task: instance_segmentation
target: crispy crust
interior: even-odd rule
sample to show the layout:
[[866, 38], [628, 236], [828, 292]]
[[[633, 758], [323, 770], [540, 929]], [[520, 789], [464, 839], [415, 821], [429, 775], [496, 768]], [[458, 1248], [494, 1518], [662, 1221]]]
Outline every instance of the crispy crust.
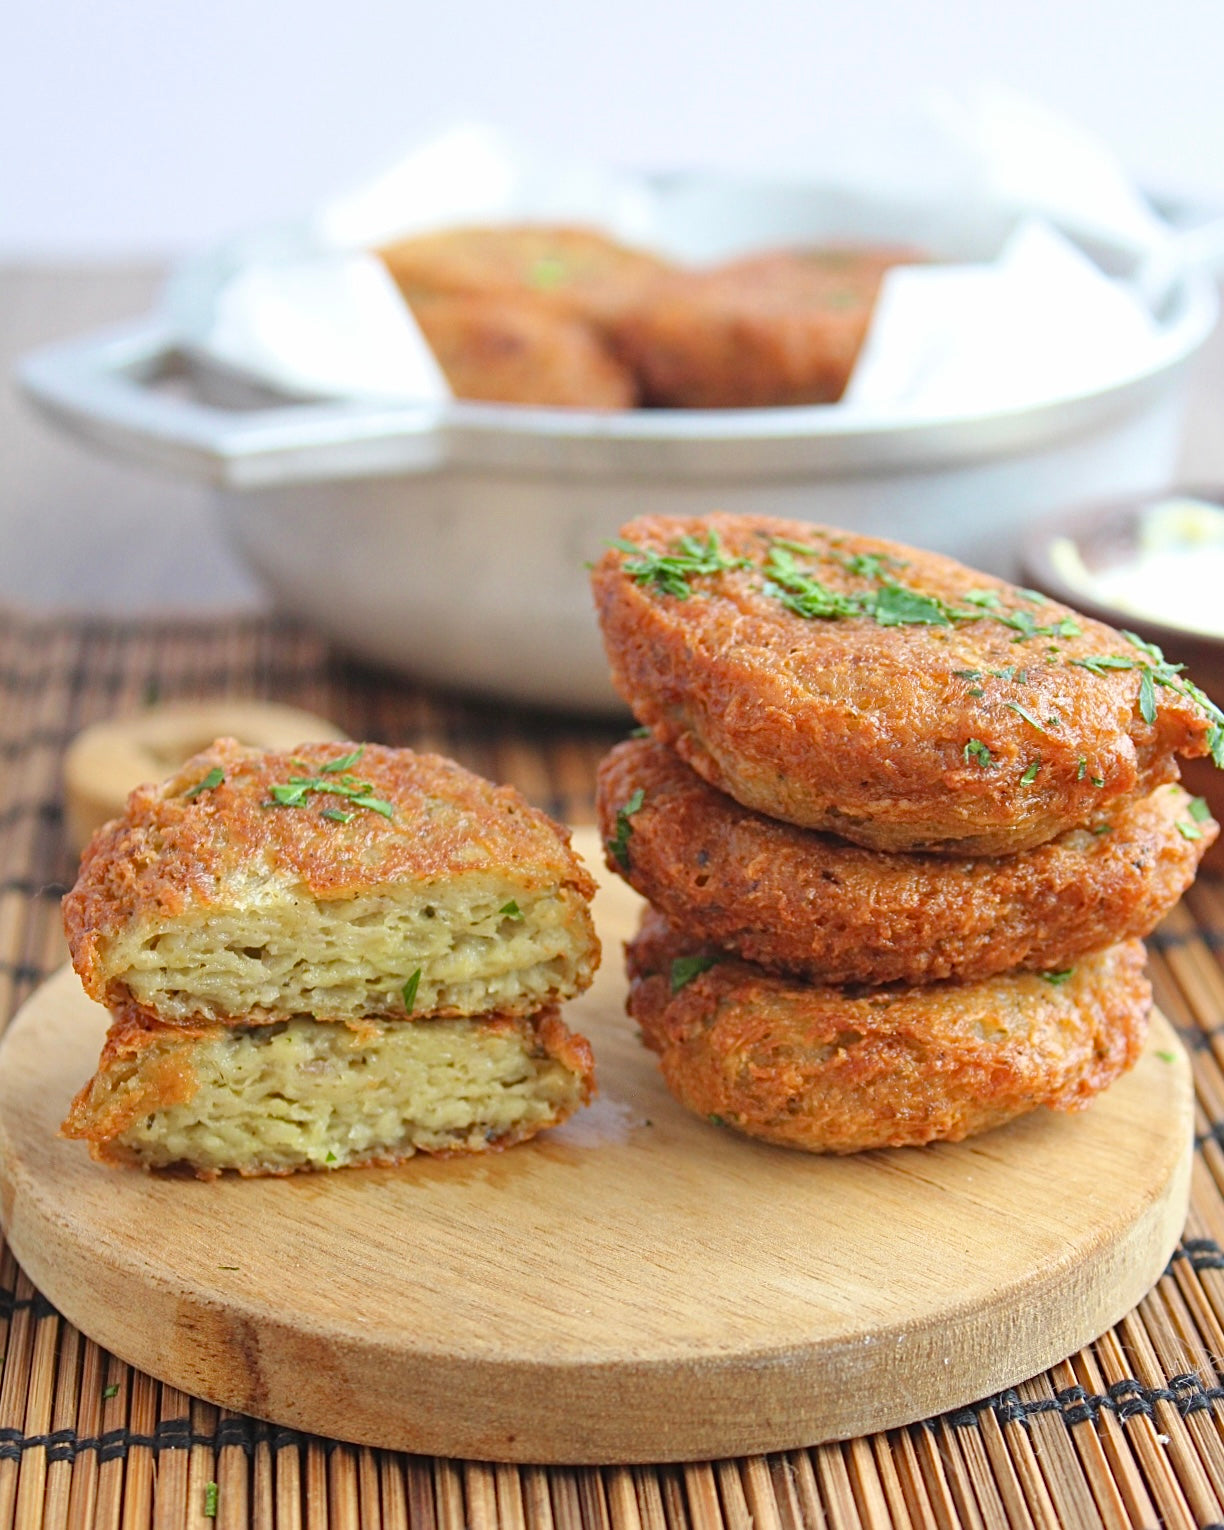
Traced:
[[[636, 555], [612, 546], [592, 571], [593, 590], [615, 685], [637, 716], [704, 778], [750, 808], [801, 826], [827, 830], [870, 848], [979, 855], [1013, 853], [1108, 817], [1118, 803], [1176, 778], [1175, 756], [1208, 753], [1211, 721], [1200, 704], [1171, 687], [1141, 685], [1145, 655], [1114, 630], [937, 554], [800, 522], [717, 514], [693, 519], [644, 517], [623, 527], [620, 538], [649, 553], [673, 554], [683, 536], [717, 535], [722, 551], [751, 565], [693, 577], [685, 599], [624, 571]], [[801, 571], [837, 594], [876, 595], [886, 586], [920, 592], [962, 612], [976, 609], [966, 596], [999, 603], [980, 618], [943, 625], [884, 624], [868, 615], [805, 619], [770, 592], [762, 564], [778, 540], [817, 549], [790, 554]], [[1137, 667], [1093, 672], [1074, 662], [1102, 655]], [[1053, 630], [1027, 637], [998, 616]], [[988, 764], [970, 751], [975, 741], [989, 750]], [[1150, 700], [1155, 720], [1142, 716]]]
[[1085, 952], [1151, 931], [1193, 880], [1199, 861], [1220, 832], [1214, 821], [1191, 818], [1189, 794], [1174, 784], [1117, 807], [1103, 833], [1071, 829], [1044, 845], [1008, 857], [972, 859], [872, 851], [751, 812], [704, 782], [669, 750], [652, 740], [629, 740], [609, 752], [598, 772], [598, 813], [604, 845], [619, 844], [617, 816], [640, 790], [643, 804], [629, 817], [623, 857], [607, 849], [607, 862], [677, 927], [768, 968], [825, 984], [920, 984], [952, 978], [970, 982], [1017, 969], [1044, 971], [1065, 968]]
[[436, 294], [418, 296], [410, 306], [456, 397], [483, 401], [614, 410], [634, 407], [639, 393], [630, 371], [615, 359], [591, 326], [579, 318], [554, 310], [532, 299], [498, 295]]
[[[1038, 1108], [1078, 1110], [1136, 1062], [1145, 1035], [1151, 999], [1140, 941], [1128, 941], [1084, 957], [1068, 980], [1055, 986], [1032, 974], [1001, 977], [978, 983], [856, 992], [796, 984], [674, 933], [657, 911], [647, 911], [640, 934], [627, 948], [630, 989], [628, 1009], [660, 1061], [667, 1087], [687, 1108], [752, 1137], [809, 1152], [842, 1153], [964, 1139]], [[672, 963], [685, 956], [719, 958], [672, 993]]]
[[[569, 832], [529, 805], [515, 789], [488, 782], [443, 757], [366, 744], [355, 767], [376, 798], [391, 805], [394, 817], [361, 807], [343, 824], [321, 816], [321, 808], [352, 811], [351, 799], [314, 795], [306, 808], [270, 806], [272, 787], [341, 759], [359, 746], [347, 743], [304, 744], [292, 753], [253, 750], [225, 738], [191, 759], [164, 783], [139, 787], [130, 796], [125, 816], [100, 828], [85, 851], [77, 882], [63, 902], [64, 921], [73, 963], [91, 997], [115, 1007], [128, 1000], [123, 973], [110, 968], [111, 944], [138, 923], [167, 929], [184, 916], [238, 910], [266, 887], [287, 888], [326, 905], [397, 884], [439, 885], [484, 873], [505, 875], [524, 891], [556, 889], [577, 947], [587, 952], [579, 988], [589, 984], [600, 952], [588, 906], [596, 884], [569, 846]], [[189, 796], [214, 770], [224, 774], [220, 784]]]
[[[163, 1026], [132, 1004], [114, 1012], [95, 1074], [74, 1097], [60, 1133], [64, 1137], [86, 1141], [94, 1160], [116, 1166], [148, 1166], [138, 1148], [122, 1139], [142, 1119], [191, 1102], [201, 1086], [197, 1063], [211, 1042], [236, 1034], [224, 1026]], [[391, 1166], [423, 1151], [444, 1156], [506, 1148], [564, 1120], [576, 1107], [588, 1103], [595, 1093], [594, 1063], [589, 1041], [566, 1027], [555, 1007], [529, 1017], [484, 1016], [462, 1022], [475, 1043], [500, 1035], [518, 1037], [527, 1055], [556, 1062], [575, 1079], [570, 1103], [548, 1117], [521, 1124], [496, 1137], [473, 1136], [452, 1141], [444, 1148], [417, 1145], [398, 1152], [376, 1152], [346, 1160], [344, 1167]], [[369, 1021], [345, 1027], [317, 1027], [351, 1035], [358, 1046], [376, 1041], [387, 1025]], [[228, 1165], [244, 1176], [292, 1173], [295, 1169], [256, 1163]], [[198, 1178], [214, 1178], [220, 1170], [193, 1166]], [[448, 1023], [422, 1020], [410, 1023], [415, 1028]], [[317, 1163], [302, 1163], [296, 1168], [323, 1167]]]
[[677, 273], [648, 290], [616, 323], [614, 337], [617, 349], [639, 377], [646, 402], [663, 407], [718, 408], [777, 406], [835, 402], [843, 392], [866, 334], [881, 281], [888, 267], [916, 257], [904, 249], [848, 247], [767, 252], [705, 271]]

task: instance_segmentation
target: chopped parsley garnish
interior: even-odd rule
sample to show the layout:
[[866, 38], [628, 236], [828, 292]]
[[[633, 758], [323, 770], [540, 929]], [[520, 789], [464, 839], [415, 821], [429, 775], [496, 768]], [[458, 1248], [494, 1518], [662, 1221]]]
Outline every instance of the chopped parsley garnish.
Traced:
[[112, 1383], [104, 1388], [102, 1395], [103, 1399], [108, 1400], [118, 1395], [120, 1388], [118, 1383]]
[[1046, 728], [1034, 715], [1017, 702], [1008, 701], [1003, 704], [1015, 712], [1035, 729], [1045, 734]]
[[1041, 762], [1039, 758], [1030, 764], [1023, 773], [1020, 778], [1021, 784], [1030, 784], [1035, 781], [1041, 767]]
[[1194, 797], [1188, 805], [1188, 811], [1192, 819], [1200, 823], [1208, 821], [1212, 818], [1210, 809], [1204, 797]]
[[1104, 787], [1105, 783], [1104, 777], [1100, 776], [1091, 776], [1091, 783], [1094, 787], [1099, 789]]
[[184, 799], [192, 799], [204, 791], [214, 789], [224, 782], [225, 776], [223, 768], [215, 765], [201, 780], [181, 794]]
[[1140, 714], [1144, 721], [1150, 726], [1154, 724], [1156, 720], [1155, 684], [1152, 671], [1148, 668], [1142, 670], [1138, 702]]
[[963, 757], [966, 764], [973, 760], [984, 769], [991, 766], [993, 759], [992, 753], [984, 743], [976, 738], [971, 738], [964, 747]]
[[1087, 766], [1087, 762], [1086, 757], [1080, 756], [1078, 760], [1076, 779], [1078, 781], [1082, 780], [1086, 774]]
[[1066, 983], [1073, 977], [1075, 970], [1072, 966], [1071, 968], [1047, 971], [1037, 974], [1042, 980], [1054, 986], [1060, 986]]
[[971, 681], [976, 681], [982, 678], [982, 671], [977, 669], [969, 669], [967, 670], [956, 670], [952, 671], [953, 677]]
[[638, 787], [616, 814], [614, 837], [606, 842], [606, 848], [622, 870], [629, 871], [628, 841], [632, 831], [632, 826], [629, 820], [632, 815], [639, 811], [644, 802], [644, 790]]
[[882, 585], [872, 604], [869, 614], [882, 626], [917, 625], [951, 626], [956, 613], [940, 599], [893, 583]]
[[319, 774], [326, 774], [346, 772], [360, 759], [364, 752], [366, 746], [362, 744], [346, 755], [324, 763], [319, 766]]
[[203, 1511], [204, 1517], [212, 1519], [217, 1518], [219, 1492], [218, 1485], [214, 1480], [205, 1484]]
[[693, 577], [718, 573], [748, 566], [747, 560], [731, 558], [722, 549], [717, 533], [711, 529], [704, 541], [693, 535], [684, 536], [672, 553], [657, 553], [646, 551], [625, 540], [617, 539], [611, 545], [633, 556], [621, 566], [639, 585], [652, 585], [678, 599], [688, 599], [692, 592], [689, 582]]
[[976, 589], [964, 592], [963, 599], [972, 604], [990, 610], [997, 609], [1001, 604], [1000, 598], [997, 592], [990, 590], [981, 590]]
[[337, 1160], [337, 1155], [330, 1149], [325, 1156], [325, 1162], [330, 1163], [335, 1163]]
[[669, 982], [670, 992], [674, 995], [699, 975], [719, 962], [721, 958], [716, 955], [703, 955], [699, 954], [675, 958], [671, 964]]
[[422, 969], [418, 968], [403, 985], [402, 994], [405, 1010], [410, 1013], [413, 1008], [422, 974]]
[[1195, 823], [1182, 820], [1178, 820], [1176, 826], [1183, 839], [1194, 841], [1203, 838], [1202, 829]]
[[520, 921], [524, 920], [524, 915], [515, 900], [510, 900], [500, 908], [499, 913], [502, 916], [513, 920]]
[[632, 730], [628, 736], [632, 739], [646, 739], [652, 737], [652, 729], [645, 725], [640, 725]]
[[724, 1118], [717, 1114], [710, 1113], [707, 1118], [710, 1123], [718, 1127], [723, 1127], [727, 1124]]
[[[394, 805], [376, 796], [371, 782], [359, 779], [352, 774], [351, 768], [360, 758], [366, 746], [360, 745], [356, 749], [319, 765], [316, 774], [292, 774], [286, 783], [275, 783], [269, 786], [269, 800], [262, 805], [269, 807], [305, 808], [311, 795], [329, 795], [339, 797], [351, 803], [353, 808], [363, 808], [392, 820], [395, 814]], [[356, 814], [330, 805], [320, 809], [320, 816], [334, 822], [348, 823]], [[305, 772], [309, 769], [305, 762], [294, 760], [293, 764]]]
[[1166, 1063], [1173, 1064], [1176, 1060], [1176, 1055], [1170, 1051], [1164, 1050], [1157, 1050], [1154, 1055], [1160, 1060]]
[[1112, 825], [1109, 823], [1103, 823], [1092, 826], [1091, 832], [1098, 837], [1106, 835], [1112, 832]]

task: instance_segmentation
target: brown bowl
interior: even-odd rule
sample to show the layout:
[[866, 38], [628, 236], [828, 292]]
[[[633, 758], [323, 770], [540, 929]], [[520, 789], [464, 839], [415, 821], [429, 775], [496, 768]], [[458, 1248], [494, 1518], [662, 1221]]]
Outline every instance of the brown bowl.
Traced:
[[[1224, 509], [1224, 489], [1179, 488], [1090, 506], [1041, 521], [1022, 534], [1020, 548], [1022, 575], [1031, 586], [1086, 614], [1158, 645], [1168, 660], [1185, 665], [1185, 673], [1218, 704], [1224, 705], [1224, 639], [1156, 620], [1113, 605], [1065, 577], [1053, 549], [1059, 541], [1071, 541], [1089, 575], [1124, 564], [1139, 557], [1144, 520], [1156, 508], [1173, 500], [1191, 499]], [[1224, 825], [1224, 774], [1207, 759], [1181, 761], [1182, 780], [1187, 789], [1206, 798], [1214, 817]], [[1224, 835], [1206, 855], [1203, 868], [1224, 876]]]

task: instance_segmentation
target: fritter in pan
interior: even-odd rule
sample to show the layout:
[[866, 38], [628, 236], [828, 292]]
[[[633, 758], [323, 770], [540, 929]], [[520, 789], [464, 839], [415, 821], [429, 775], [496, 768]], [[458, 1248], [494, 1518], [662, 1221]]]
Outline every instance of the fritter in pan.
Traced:
[[653, 286], [620, 316], [615, 326], [616, 347], [638, 377], [648, 405], [690, 408], [737, 408], [832, 403], [841, 397], [863, 343], [882, 278], [889, 267], [917, 257], [909, 250], [886, 248], [831, 248], [768, 252], [702, 271], [677, 273]]
[[553, 1008], [531, 1017], [365, 1021], [344, 1026], [303, 1019], [252, 1027], [158, 1025], [130, 1006], [115, 1016], [95, 1075], [74, 1100], [62, 1133], [87, 1140], [92, 1157], [102, 1162], [160, 1168], [185, 1163], [204, 1179], [229, 1170], [248, 1176], [399, 1162], [418, 1153], [468, 1153], [512, 1145], [568, 1118], [593, 1092], [591, 1052], [586, 1040], [569, 1032]]
[[481, 401], [610, 410], [627, 409], [638, 403], [635, 379], [584, 321], [528, 300], [498, 295], [425, 295], [412, 302], [414, 315], [456, 397]]
[[1126, 941], [1085, 957], [1054, 981], [1032, 973], [999, 977], [976, 983], [858, 991], [806, 985], [778, 977], [674, 932], [660, 913], [648, 911], [639, 934], [627, 949], [630, 980], [629, 1010], [659, 1058], [667, 1086], [685, 1107], [753, 1138], [806, 1151], [836, 1154], [964, 1139], [1043, 1106], [1061, 1110], [1080, 1109], [1137, 1061], [1151, 1003], [1141, 941]]
[[1096, 830], [1070, 829], [1045, 844], [1012, 856], [968, 858], [872, 851], [754, 813], [710, 786], [660, 743], [636, 739], [620, 744], [600, 763], [597, 810], [609, 864], [679, 929], [770, 969], [824, 984], [922, 984], [951, 978], [972, 982], [1016, 969], [1063, 970], [1088, 951], [1150, 932], [1192, 882], [1199, 861], [1220, 832], [1203, 804], [1173, 783], [1118, 806]]
[[223, 739], [189, 761], [164, 783], [136, 789], [123, 817], [101, 828], [91, 841], [63, 910], [72, 959], [89, 995], [113, 1008], [134, 1002], [151, 1018], [170, 1023], [261, 1024], [307, 1017], [324, 1021], [530, 1014], [587, 988], [600, 957], [589, 906], [595, 883], [570, 848], [568, 834], [509, 787], [497, 787], [444, 758], [374, 745], [307, 744], [294, 753], [260, 752]]
[[1018, 853], [1072, 828], [1106, 823], [1118, 804], [1177, 777], [1175, 755], [1224, 757], [1224, 714], [1155, 649], [1053, 602], [936, 554], [801, 522], [718, 514], [699, 518], [644, 517], [627, 525], [593, 570], [593, 588], [614, 683], [637, 717], [709, 782], [759, 812], [805, 827], [827, 830], [868, 848], [969, 855]]

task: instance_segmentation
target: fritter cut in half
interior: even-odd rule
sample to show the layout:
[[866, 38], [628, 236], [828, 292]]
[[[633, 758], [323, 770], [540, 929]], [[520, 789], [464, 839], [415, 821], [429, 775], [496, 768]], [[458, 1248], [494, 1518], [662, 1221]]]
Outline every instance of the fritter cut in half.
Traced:
[[568, 1031], [553, 1009], [528, 1018], [388, 1020], [345, 1025], [299, 1019], [266, 1026], [167, 1026], [150, 1023], [133, 1006], [110, 1029], [97, 1073], [78, 1095], [63, 1128], [65, 1136], [87, 1139], [92, 1156], [102, 1162], [158, 1168], [187, 1163], [204, 1179], [230, 1169], [244, 1175], [286, 1174], [297, 1170], [395, 1164], [418, 1153], [453, 1154], [510, 1146], [562, 1121], [589, 1099], [593, 1089], [592, 1060], [588, 1042]]
[[593, 589], [615, 685], [641, 722], [711, 784], [758, 812], [876, 849], [997, 856], [1029, 849], [1071, 828], [1103, 824], [1118, 804], [1177, 777], [1176, 755], [1224, 757], [1224, 714], [1152, 646], [941, 555], [801, 522], [718, 514], [689, 520], [647, 516], [627, 525], [593, 570]]
[[457, 398], [552, 407], [579, 407], [604, 410], [628, 409], [637, 403], [637, 386], [630, 372], [618, 362], [590, 327], [579, 319], [528, 300], [498, 295], [437, 294], [419, 297], [412, 305], [414, 316]]
[[569, 847], [568, 834], [508, 787], [497, 787], [443, 758], [373, 745], [305, 745], [295, 754], [258, 752], [222, 739], [163, 783], [133, 792], [125, 816], [97, 832], [63, 908], [72, 959], [89, 995], [113, 1008], [134, 1002], [151, 1017], [170, 1024], [261, 1024], [309, 1017], [323, 1022], [434, 1016], [527, 1015], [586, 989], [600, 957], [589, 906], [595, 883]]
[[1088, 951], [1150, 932], [1192, 882], [1200, 860], [1220, 832], [1203, 803], [1172, 783], [1120, 804], [1094, 829], [1070, 829], [1041, 846], [1006, 857], [938, 856], [865, 850], [833, 836], [766, 818], [710, 786], [668, 749], [652, 740], [633, 739], [616, 746], [599, 766], [597, 805], [608, 863], [678, 928], [770, 969], [825, 984], [923, 984], [950, 978], [972, 982], [1016, 969], [1063, 970]]
[[899, 248], [829, 247], [763, 252], [708, 270], [676, 273], [654, 285], [618, 319], [614, 334], [616, 349], [638, 375], [646, 402], [661, 407], [702, 408], [768, 407], [831, 403], [841, 398], [864, 341], [882, 278], [889, 267], [916, 257], [914, 252]]
[[645, 251], [630, 248], [594, 229], [543, 224], [509, 224], [446, 229], [407, 237], [379, 250], [380, 256], [410, 306], [425, 294], [455, 294], [531, 298], [557, 312], [579, 315], [600, 329], [639, 301], [641, 294], [670, 269], [665, 261]]
[[1141, 941], [1125, 941], [1087, 956], [1053, 981], [1036, 974], [1007, 975], [976, 983], [852, 990], [807, 985], [775, 976], [675, 932], [657, 911], [649, 911], [627, 952], [630, 981], [629, 1011], [656, 1052], [669, 1089], [686, 1108], [759, 1140], [812, 1152], [835, 1154], [957, 1140], [991, 1129], [1042, 1106], [1063, 1110], [1080, 1109], [1136, 1061], [1145, 1035], [1151, 1000]]

